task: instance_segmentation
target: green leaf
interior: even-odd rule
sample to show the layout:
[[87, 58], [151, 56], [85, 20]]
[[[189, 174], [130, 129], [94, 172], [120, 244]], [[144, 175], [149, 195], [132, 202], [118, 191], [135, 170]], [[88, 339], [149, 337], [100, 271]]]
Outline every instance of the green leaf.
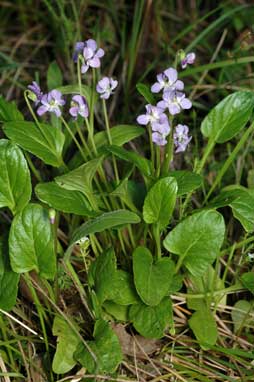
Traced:
[[[138, 137], [143, 134], [144, 134], [145, 130], [144, 128], [138, 127], [134, 125], [118, 125], [111, 128], [110, 131], [111, 136], [113, 145], [121, 146], [130, 141]], [[106, 131], [102, 131], [94, 135], [94, 140], [97, 150], [104, 146], [108, 146], [109, 143]], [[91, 150], [93, 148], [92, 147], [90, 143], [89, 146]]]
[[81, 364], [81, 365], [87, 369], [89, 373], [112, 373], [115, 371], [122, 360], [122, 353], [118, 338], [112, 329], [106, 321], [100, 319], [96, 321], [94, 329], [94, 341], [86, 341], [96, 357], [97, 363], [92, 356], [86, 348], [83, 343], [80, 343], [76, 352], [75, 353], [75, 357]]
[[210, 265], [205, 273], [202, 277], [196, 276], [195, 277], [191, 275], [188, 278], [188, 285], [191, 285], [188, 289], [188, 294], [202, 294], [206, 295], [208, 293], [217, 292], [216, 295], [213, 295], [213, 299], [205, 297], [197, 298], [196, 296], [188, 298], [187, 295], [187, 305], [189, 309], [201, 310], [205, 307], [209, 309], [212, 302], [217, 304], [219, 303], [223, 305], [227, 305], [227, 296], [224, 291], [220, 294], [218, 294], [219, 291], [224, 289], [225, 287], [223, 282], [215, 272], [214, 268]]
[[215, 319], [210, 311], [206, 308], [204, 308], [204, 309], [196, 311], [192, 316], [188, 322], [190, 327], [194, 333], [200, 345], [205, 349], [206, 349], [215, 344], [217, 340], [218, 334], [217, 326], [216, 323]]
[[254, 272], [247, 272], [241, 275], [241, 281], [244, 287], [248, 289], [253, 295], [254, 293]]
[[73, 357], [78, 345], [81, 342], [77, 335], [63, 318], [59, 316], [55, 316], [53, 324], [53, 330], [52, 328], [53, 335], [58, 337], [57, 340], [57, 344], [56, 351], [54, 355], [52, 366], [53, 372], [57, 374], [64, 374], [68, 372], [76, 365], [76, 361]]
[[9, 207], [14, 214], [23, 209], [28, 203], [31, 197], [31, 182], [29, 169], [25, 158], [19, 147], [5, 139], [1, 139], [0, 142], [0, 207]]
[[129, 273], [122, 270], [117, 270], [115, 274], [111, 276], [110, 300], [111, 300], [115, 303], [121, 305], [129, 305], [134, 304], [139, 302], [139, 299], [135, 289], [132, 276]]
[[6, 244], [5, 246], [5, 241], [0, 237], [0, 308], [6, 311], [10, 311], [14, 306], [16, 304], [16, 300], [18, 291], [18, 287], [20, 275], [12, 271], [10, 267], [9, 261], [8, 248]]
[[3, 128], [5, 135], [15, 143], [19, 145], [25, 150], [30, 152], [38, 157], [47, 164], [57, 167], [61, 166], [63, 164], [62, 157], [62, 153], [64, 142], [64, 134], [58, 129], [47, 124], [42, 123], [40, 124], [43, 134], [40, 130], [36, 124], [32, 122], [22, 121], [17, 122], [13, 121], [14, 122], [8, 122], [3, 125]]
[[18, 109], [15, 102], [14, 101], [10, 102], [6, 101], [1, 95], [0, 98], [0, 122], [17, 121], [23, 121], [24, 119], [23, 115], [22, 114]]
[[177, 190], [177, 184], [176, 180], [172, 177], [166, 177], [159, 180], [152, 186], [147, 195], [144, 202], [143, 211], [143, 217], [146, 223], [150, 224], [154, 223], [158, 223], [161, 229], [164, 229], [168, 224], [172, 215], [176, 200]]
[[57, 88], [61, 86], [63, 82], [63, 78], [62, 73], [56, 61], [54, 61], [50, 63], [47, 73], [47, 84], [48, 90], [52, 90]]
[[144, 98], [149, 104], [155, 104], [155, 99], [150, 89], [150, 87], [145, 84], [141, 83], [135, 84], [138, 91]]
[[38, 198], [40, 200], [56, 210], [68, 213], [72, 213], [78, 215], [92, 217], [96, 215], [92, 210], [90, 204], [86, 198], [81, 192], [77, 191], [73, 191], [64, 189], [54, 182], [50, 182], [48, 183], [41, 183], [36, 185], [35, 190], [36, 195]]
[[163, 337], [166, 329], [172, 322], [172, 305], [171, 300], [166, 296], [158, 305], [154, 306], [148, 306], [142, 303], [133, 305], [130, 307], [129, 316], [130, 319], [133, 323], [134, 328], [143, 336], [147, 338], [159, 338]]
[[151, 162], [147, 159], [141, 156], [135, 152], [126, 150], [123, 148], [114, 145], [106, 147], [106, 150], [110, 152], [121, 159], [131, 163], [135, 165], [141, 172], [143, 175], [150, 176], [152, 175], [151, 168]]
[[81, 239], [86, 236], [94, 233], [101, 232], [107, 229], [114, 228], [119, 228], [119, 226], [123, 226], [129, 224], [136, 224], [140, 222], [140, 219], [138, 215], [134, 213], [127, 210], [115, 210], [115, 211], [104, 213], [97, 217], [92, 220], [87, 221], [76, 230], [75, 230], [71, 240], [70, 246], [74, 244]]
[[168, 293], [170, 284], [171, 284], [174, 271], [174, 263], [168, 258], [163, 258], [154, 262], [153, 257], [149, 250], [144, 247], [139, 247], [134, 250], [133, 256], [133, 265], [134, 281], [136, 289], [140, 297], [145, 304], [153, 306], [159, 304], [163, 297]]
[[253, 316], [254, 311], [253, 306], [253, 302], [251, 303], [245, 300], [240, 300], [235, 303], [235, 304], [231, 313], [231, 315], [234, 325], [234, 332], [236, 333], [239, 329], [244, 327], [245, 325], [252, 324], [254, 323]]
[[186, 194], [193, 191], [198, 188], [202, 185], [202, 180], [203, 180], [201, 176], [195, 173], [189, 171], [183, 170], [176, 170], [178, 171], [174, 171], [170, 172], [170, 176], [175, 178], [177, 182], [178, 187], [177, 194], [179, 196]]
[[169, 251], [180, 256], [180, 262], [186, 266], [190, 273], [196, 276], [202, 276], [206, 271], [209, 265], [212, 264], [218, 254], [224, 239], [225, 229], [225, 225], [223, 217], [220, 213], [212, 210], [206, 210], [204, 211], [198, 212], [182, 221], [167, 235], [163, 243], [165, 248]]
[[39, 205], [35, 204], [28, 204], [23, 210], [14, 217], [11, 227], [9, 237], [9, 245], [11, 268], [18, 273], [22, 273], [35, 270], [43, 277], [53, 279], [56, 271], [56, 262], [53, 236], [49, 219], [48, 212]]
[[103, 158], [96, 158], [61, 176], [55, 178], [56, 183], [61, 187], [68, 190], [75, 191], [79, 191], [83, 193], [88, 196], [93, 193], [92, 182], [97, 170], [101, 164]]
[[117, 304], [112, 301], [106, 301], [103, 303], [103, 307], [109, 315], [115, 318], [116, 320], [121, 321], [127, 322], [128, 320], [129, 305], [121, 305]]
[[254, 105], [254, 96], [252, 92], [242, 91], [238, 91], [228, 96], [213, 108], [203, 121], [201, 125], [201, 130], [204, 136], [209, 137], [213, 141], [220, 143], [224, 143], [232, 138], [245, 126], [249, 119], [251, 115]]

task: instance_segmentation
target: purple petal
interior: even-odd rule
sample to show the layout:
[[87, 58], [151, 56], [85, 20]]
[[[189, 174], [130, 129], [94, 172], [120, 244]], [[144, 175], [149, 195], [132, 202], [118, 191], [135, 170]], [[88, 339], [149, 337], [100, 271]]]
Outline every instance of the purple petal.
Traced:
[[100, 59], [97, 57], [92, 57], [94, 58], [90, 59], [87, 61], [88, 65], [92, 67], [92, 68], [96, 68], [100, 67]]
[[175, 115], [179, 113], [180, 113], [181, 109], [179, 105], [174, 103], [168, 105], [169, 112], [171, 115]]
[[118, 83], [118, 81], [116, 80], [111, 79], [110, 81], [111, 85], [111, 90], [113, 90], [117, 87]]
[[168, 106], [168, 104], [164, 101], [162, 100], [157, 103], [157, 107], [161, 109], [163, 112]]
[[99, 48], [97, 52], [95, 53], [95, 57], [99, 58], [103, 57], [105, 53], [103, 49]]
[[48, 111], [48, 107], [46, 105], [42, 105], [37, 109], [37, 113], [40, 117], [41, 116]]
[[187, 59], [186, 58], [182, 60], [181, 63], [182, 69], [185, 69], [187, 66]]
[[176, 70], [177, 69], [171, 68], [169, 68], [165, 70], [164, 73], [166, 75], [170, 82], [174, 83], [177, 80], [178, 74]]
[[181, 107], [184, 109], [190, 109], [192, 106], [192, 102], [187, 98], [183, 98], [180, 102]]
[[110, 79], [108, 77], [104, 77], [99, 81], [98, 80], [98, 85], [104, 92], [110, 85]]
[[97, 49], [97, 45], [96, 41], [92, 39], [89, 39], [85, 41], [85, 43], [86, 47], [91, 49], [93, 52]]
[[147, 125], [149, 123], [150, 119], [149, 115], [143, 114], [144, 115], [139, 115], [137, 118], [137, 122], [142, 125]]
[[86, 73], [89, 68], [89, 65], [83, 64], [81, 67], [81, 72], [82, 74]]
[[85, 47], [83, 51], [83, 55], [85, 60], [89, 60], [90, 59], [94, 56], [94, 52], [91, 48]]
[[175, 82], [175, 88], [176, 90], [180, 90], [180, 91], [184, 89], [184, 83], [182, 81], [178, 80]]
[[53, 109], [55, 110], [51, 111], [58, 117], [62, 116], [61, 115], [61, 111], [59, 107], [57, 107]]
[[78, 108], [76, 105], [75, 107], [71, 107], [69, 110], [69, 112], [72, 116], [76, 118], [78, 114]]
[[166, 145], [167, 141], [160, 133], [156, 132], [155, 132], [153, 133], [152, 134], [152, 141], [159, 146], [163, 146]]
[[192, 53], [187, 54], [186, 59], [188, 64], [193, 64], [195, 61], [196, 56], [194, 52], [190, 52]]
[[163, 87], [163, 85], [158, 82], [154, 83], [151, 87], [151, 92], [156, 93], [160, 92]]

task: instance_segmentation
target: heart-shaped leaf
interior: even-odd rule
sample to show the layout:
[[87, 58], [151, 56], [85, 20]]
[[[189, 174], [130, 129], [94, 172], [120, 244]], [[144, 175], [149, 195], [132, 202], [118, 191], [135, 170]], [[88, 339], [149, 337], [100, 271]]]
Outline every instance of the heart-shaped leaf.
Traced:
[[150, 224], [154, 223], [158, 223], [161, 229], [165, 228], [167, 226], [172, 215], [176, 200], [177, 190], [177, 181], [172, 177], [166, 177], [159, 180], [152, 186], [147, 195], [144, 202], [143, 211], [143, 217], [146, 223]]
[[217, 340], [218, 334], [218, 332], [216, 322], [214, 317], [208, 308], [204, 308], [197, 311], [193, 314], [191, 318], [188, 322], [198, 341], [203, 348], [206, 349], [215, 344]]
[[139, 247], [134, 250], [133, 256], [133, 265], [134, 281], [136, 289], [140, 297], [145, 304], [153, 306], [159, 304], [163, 297], [168, 294], [169, 288], [172, 281], [174, 270], [174, 263], [168, 258], [163, 258], [154, 262], [153, 257], [149, 250], [144, 247]]
[[180, 262], [185, 265], [190, 272], [195, 276], [202, 276], [206, 271], [209, 265], [212, 264], [218, 254], [224, 239], [225, 229], [225, 223], [222, 215], [216, 211], [210, 210], [202, 211], [196, 213], [182, 221], [167, 235], [163, 243], [165, 248], [170, 252], [179, 255], [181, 259]]
[[10, 208], [13, 214], [23, 209], [28, 203], [30, 199], [31, 195], [31, 183], [30, 174], [26, 160], [20, 148], [6, 139], [2, 139], [0, 142], [0, 207], [6, 207]]
[[9, 245], [11, 268], [18, 273], [23, 273], [31, 270], [35, 270], [43, 277], [53, 279], [56, 271], [56, 261], [53, 236], [48, 214], [48, 212], [39, 205], [35, 204], [28, 204], [21, 212], [16, 215], [12, 222], [9, 237]]
[[147, 338], [159, 338], [163, 337], [166, 329], [173, 322], [172, 311], [172, 305], [171, 300], [166, 296], [158, 305], [154, 306], [148, 306], [142, 303], [136, 304], [131, 306], [129, 313], [129, 318], [133, 323], [134, 328], [143, 336]]
[[178, 171], [174, 171], [170, 172], [170, 176], [175, 178], [178, 186], [177, 195], [180, 196], [193, 191], [198, 188], [202, 185], [202, 177], [199, 175], [195, 173], [189, 171], [183, 170], [176, 170]]

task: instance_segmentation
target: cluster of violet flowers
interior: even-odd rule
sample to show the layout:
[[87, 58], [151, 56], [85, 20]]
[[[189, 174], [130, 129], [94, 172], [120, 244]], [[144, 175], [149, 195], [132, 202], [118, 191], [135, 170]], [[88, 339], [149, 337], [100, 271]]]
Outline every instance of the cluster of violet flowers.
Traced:
[[[159, 101], [156, 106], [149, 104], [145, 106], [146, 110], [146, 114], [139, 115], [137, 118], [137, 122], [142, 125], [150, 125], [152, 132], [152, 142], [159, 146], [165, 146], [168, 142], [167, 138], [170, 133], [172, 127], [170, 121], [172, 122], [174, 116], [180, 113], [182, 110], [192, 108], [192, 103], [183, 92], [184, 88], [184, 83], [178, 79], [178, 71], [174, 68], [170, 67], [161, 73], [157, 75], [157, 81], [151, 87], [151, 92], [156, 93], [160, 93], [162, 90], [162, 100]], [[189, 131], [188, 126], [179, 124], [174, 127], [173, 137], [176, 153], [185, 151], [192, 137], [188, 135]], [[182, 69], [186, 68], [188, 64], [193, 64], [195, 60], [195, 53], [190, 53], [186, 55], [182, 50], [179, 55]]]
[[[37, 108], [37, 113], [40, 117], [47, 112], [54, 113], [57, 117], [61, 117], [62, 113], [61, 107], [65, 105], [66, 102], [62, 94], [59, 90], [54, 89], [45, 94], [41, 90], [40, 86], [34, 81], [28, 87], [28, 98], [32, 100]], [[74, 50], [73, 59], [76, 64], [79, 59], [81, 62], [81, 73], [85, 74], [89, 68], [98, 68], [102, 65], [100, 59], [104, 56], [105, 52], [102, 48], [97, 49], [97, 45], [96, 41], [92, 39], [89, 39], [83, 42], [76, 42]], [[75, 120], [79, 115], [85, 118], [89, 117], [89, 110], [86, 98], [82, 94], [77, 94], [72, 97], [69, 109], [70, 114]], [[108, 99], [111, 95], [118, 84], [118, 81], [108, 77], [104, 77], [97, 82], [96, 90], [102, 99]]]

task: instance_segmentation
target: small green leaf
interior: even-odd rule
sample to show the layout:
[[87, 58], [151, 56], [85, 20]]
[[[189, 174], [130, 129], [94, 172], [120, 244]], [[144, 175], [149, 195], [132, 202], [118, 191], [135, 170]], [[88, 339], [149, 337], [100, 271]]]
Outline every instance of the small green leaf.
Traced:
[[29, 169], [25, 158], [19, 147], [5, 139], [1, 139], [0, 142], [0, 207], [6, 207], [10, 208], [13, 214], [17, 213], [27, 205], [31, 197], [31, 182]]
[[112, 273], [111, 280], [111, 287], [110, 300], [111, 300], [115, 303], [121, 305], [129, 305], [134, 304], [139, 302], [139, 299], [135, 289], [132, 276], [129, 273], [122, 270], [117, 270], [114, 277]]
[[6, 101], [1, 95], [0, 98], [0, 122], [17, 121], [23, 121], [24, 119], [23, 115], [22, 114], [18, 109], [15, 102], [14, 101], [10, 102]]
[[31, 270], [35, 270], [43, 277], [53, 279], [56, 271], [56, 262], [53, 237], [50, 223], [47, 211], [37, 204], [28, 204], [23, 210], [14, 217], [11, 227], [9, 237], [9, 246], [11, 266], [14, 272], [21, 273], [27, 272]]
[[158, 223], [161, 229], [164, 229], [169, 223], [170, 219], [172, 215], [176, 200], [177, 190], [177, 184], [176, 180], [172, 177], [166, 177], [157, 181], [152, 187], [149, 191], [145, 199], [143, 209], [143, 217], [146, 223], [150, 224], [154, 223]]
[[15, 143], [19, 145], [25, 150], [30, 152], [38, 157], [47, 164], [57, 167], [61, 166], [63, 163], [62, 157], [62, 153], [64, 142], [64, 134], [58, 129], [47, 124], [42, 123], [40, 124], [43, 134], [40, 130], [36, 124], [32, 122], [22, 121], [16, 121], [11, 122], [6, 122], [3, 126], [3, 128], [5, 135]]
[[0, 238], [0, 308], [6, 311], [10, 311], [16, 303], [16, 300], [18, 291], [18, 287], [20, 275], [12, 271], [10, 267], [9, 261], [8, 248], [3, 238]]
[[241, 275], [241, 281], [244, 287], [248, 289], [253, 295], [254, 293], [254, 272], [247, 272]]
[[145, 84], [141, 83], [138, 83], [136, 86], [136, 87], [138, 91], [144, 98], [149, 104], [155, 104], [155, 99], [150, 89], [150, 87]]
[[96, 321], [94, 329], [94, 341], [87, 341], [90, 348], [93, 352], [96, 358], [96, 362], [88, 350], [83, 343], [80, 343], [75, 353], [75, 357], [81, 364], [81, 365], [87, 369], [89, 373], [112, 373], [115, 371], [122, 360], [122, 353], [118, 338], [112, 329], [106, 321], [100, 319]]
[[114, 155], [120, 158], [120, 159], [124, 160], [133, 164], [140, 170], [143, 175], [150, 176], [152, 175], [151, 170], [151, 162], [147, 159], [132, 151], [126, 150], [123, 148], [113, 145], [111, 146], [106, 147], [107, 151], [111, 152]]
[[244, 327], [246, 325], [252, 324], [254, 323], [253, 316], [254, 309], [253, 308], [253, 302], [251, 303], [245, 300], [241, 300], [237, 301], [233, 308], [234, 308], [231, 313], [231, 315], [234, 325], [234, 332], [236, 333], [239, 329]]
[[[146, 129], [133, 125], [118, 125], [111, 128], [110, 131], [111, 136], [113, 145], [121, 146], [130, 141], [138, 137], [143, 134], [144, 134], [145, 130]], [[98, 150], [104, 146], [108, 146], [109, 143], [106, 131], [102, 131], [96, 134], [95, 133], [94, 139], [95, 145], [97, 149]], [[89, 146], [91, 150], [93, 148], [92, 147], [90, 143]]]
[[179, 255], [181, 259], [181, 263], [185, 265], [191, 274], [195, 276], [202, 276], [206, 271], [209, 265], [212, 264], [218, 254], [224, 239], [225, 229], [225, 225], [223, 217], [220, 213], [212, 210], [204, 210], [196, 213], [182, 221], [167, 235], [163, 243], [165, 248], [170, 252]]
[[93, 193], [92, 182], [97, 170], [101, 164], [102, 160], [101, 158], [96, 158], [61, 176], [55, 178], [56, 183], [61, 187], [65, 189], [75, 191], [79, 191], [85, 194], [85, 195], [89, 195]]
[[147, 338], [159, 338], [163, 337], [166, 329], [172, 322], [172, 305], [171, 300], [166, 296], [158, 305], [154, 306], [148, 306], [142, 303], [137, 304], [130, 306], [129, 317], [133, 324], [134, 328], [143, 336]]
[[80, 342], [80, 340], [75, 332], [71, 329], [69, 325], [63, 318], [59, 316], [55, 316], [54, 322], [53, 323], [53, 327], [52, 331], [54, 336], [57, 336], [57, 345], [55, 354], [53, 359], [52, 368], [54, 373], [59, 374], [64, 374], [70, 371], [76, 364], [76, 362], [73, 357], [78, 345]]
[[198, 188], [202, 185], [202, 180], [203, 180], [201, 176], [195, 173], [189, 171], [183, 170], [176, 170], [178, 171], [174, 171], [170, 172], [170, 176], [175, 178], [177, 182], [178, 187], [177, 194], [179, 196], [186, 194], [193, 191]]
[[97, 217], [93, 219], [88, 221], [82, 225], [76, 230], [75, 230], [71, 240], [70, 246], [74, 244], [81, 239], [86, 236], [94, 233], [101, 232], [107, 229], [114, 228], [119, 228], [119, 226], [123, 226], [129, 224], [136, 224], [140, 222], [140, 219], [138, 215], [130, 211], [126, 210], [115, 210], [115, 211], [104, 213]]
[[121, 305], [117, 304], [112, 301], [106, 301], [103, 303], [103, 307], [109, 315], [115, 318], [116, 320], [121, 321], [127, 322], [128, 320], [129, 305]]
[[63, 78], [62, 73], [56, 61], [53, 61], [49, 66], [47, 73], [47, 82], [48, 90], [52, 90], [57, 88], [61, 86], [63, 82]]
[[134, 281], [136, 289], [140, 297], [145, 304], [153, 306], [158, 305], [164, 296], [168, 293], [170, 284], [171, 284], [174, 271], [174, 263], [168, 258], [163, 258], [154, 262], [153, 257], [149, 250], [144, 247], [139, 247], [134, 250], [133, 256], [133, 265]]
[[96, 215], [92, 210], [90, 204], [86, 198], [81, 192], [77, 191], [73, 191], [64, 189], [54, 182], [50, 182], [48, 183], [41, 183], [36, 185], [35, 190], [36, 195], [38, 198], [40, 200], [56, 210], [68, 213], [73, 213], [77, 215], [92, 217]]
[[245, 126], [249, 119], [251, 115], [254, 105], [254, 96], [252, 92], [244, 91], [238, 91], [228, 96], [213, 108], [203, 121], [201, 125], [201, 130], [204, 136], [208, 137], [212, 140], [218, 143], [224, 143], [232, 138]]
[[209, 346], [215, 345], [216, 341], [217, 341], [218, 333], [217, 327], [215, 319], [210, 311], [206, 308], [199, 310], [194, 313], [188, 322], [190, 327], [194, 333], [200, 345], [205, 349], [209, 348]]

